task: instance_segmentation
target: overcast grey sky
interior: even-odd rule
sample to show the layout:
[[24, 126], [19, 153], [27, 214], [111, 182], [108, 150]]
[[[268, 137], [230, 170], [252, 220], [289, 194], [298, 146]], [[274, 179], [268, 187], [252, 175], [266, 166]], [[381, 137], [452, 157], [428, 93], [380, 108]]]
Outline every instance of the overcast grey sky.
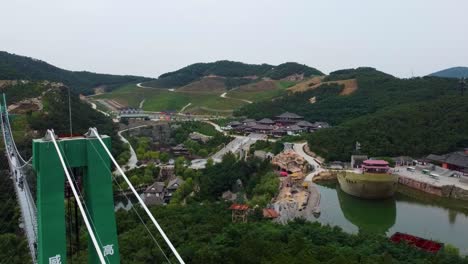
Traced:
[[207, 62], [224, 59], [253, 63], [264, 63], [277, 64], [288, 61], [295, 61], [309, 65], [325, 72], [357, 66], [371, 66], [397, 76], [425, 75], [440, 69], [455, 66], [468, 66], [468, 1], [464, 0], [291, 0], [286, 1], [264, 0], [182, 0], [78, 0], [74, 1], [54, 0], [1, 0], [0, 31], [0, 50], [38, 58], [60, 67], [72, 70], [86, 70], [105, 73], [142, 75], [156, 77], [160, 74], [197, 62]]

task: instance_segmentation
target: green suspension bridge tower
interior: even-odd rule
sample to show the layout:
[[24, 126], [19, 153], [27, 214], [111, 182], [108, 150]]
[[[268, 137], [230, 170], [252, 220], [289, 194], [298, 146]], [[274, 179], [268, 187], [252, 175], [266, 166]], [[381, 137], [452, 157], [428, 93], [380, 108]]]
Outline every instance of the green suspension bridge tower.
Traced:
[[[110, 160], [104, 149], [97, 138], [89, 136], [58, 139], [53, 139], [50, 134], [43, 138], [33, 140], [33, 166], [37, 175], [38, 260], [38, 264], [66, 263], [66, 231], [64, 199], [65, 174], [57, 151], [54, 145], [56, 143], [62, 156], [66, 157], [65, 161], [67, 169], [82, 168], [82, 190], [77, 189], [82, 195], [84, 202], [84, 207], [93, 231], [107, 263], [120, 263], [119, 251], [116, 228], [116, 222], [114, 212], [112, 177], [110, 170]], [[90, 240], [88, 249], [89, 263], [100, 263], [97, 253]], [[109, 148], [111, 138], [102, 135], [102, 139]]]
[[[12, 180], [20, 209], [26, 237], [33, 264], [67, 264], [67, 230], [65, 207], [65, 184], [68, 183], [85, 224], [89, 235], [88, 248], [88, 263], [112, 264], [120, 263], [119, 249], [114, 206], [112, 180], [116, 180], [111, 170], [112, 163], [128, 185], [136, 199], [180, 264], [185, 263], [130, 181], [109, 150], [111, 141], [108, 136], [100, 135], [96, 129], [92, 128], [83, 136], [58, 138], [52, 130], [48, 130], [44, 138], [33, 140], [32, 157], [25, 160], [20, 154], [16, 146], [13, 136], [4, 94], [0, 102], [0, 127]], [[31, 193], [24, 168], [32, 166], [36, 174], [36, 201]], [[148, 228], [146, 227], [154, 241], [168, 261], [170, 262]], [[139, 215], [142, 224], [146, 225]]]

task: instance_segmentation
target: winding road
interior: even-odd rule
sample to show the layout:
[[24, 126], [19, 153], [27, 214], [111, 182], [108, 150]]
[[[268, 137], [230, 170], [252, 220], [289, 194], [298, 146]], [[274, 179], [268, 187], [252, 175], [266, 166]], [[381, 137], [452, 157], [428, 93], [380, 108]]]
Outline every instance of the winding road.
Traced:
[[137, 156], [132, 146], [128, 140], [124, 137], [123, 138], [122, 133], [130, 130], [137, 129], [143, 127], [150, 126], [148, 125], [143, 125], [135, 127], [134, 127], [122, 130], [117, 133], [121, 141], [128, 144], [131, 156], [126, 165], [125, 165], [121, 168], [125, 171], [130, 170], [137, 167], [137, 163], [138, 161]]
[[307, 175], [304, 181], [311, 182], [312, 182], [313, 177], [317, 175], [324, 170], [317, 161], [313, 157], [308, 155], [304, 150], [304, 146], [308, 143], [294, 143], [293, 146], [294, 151], [304, 158], [308, 163], [314, 167], [314, 169], [311, 173]]
[[[137, 83], [136, 86], [140, 88], [151, 89], [159, 89], [159, 88], [144, 86], [143, 87], [142, 83]], [[171, 88], [166, 90], [169, 90], [167, 91], [175, 92], [175, 89]]]
[[225, 92], [221, 94], [220, 97], [223, 98], [228, 99], [237, 100], [245, 102], [249, 104], [251, 104], [254, 102], [244, 99], [235, 98], [226, 96], [227, 94], [227, 92]]

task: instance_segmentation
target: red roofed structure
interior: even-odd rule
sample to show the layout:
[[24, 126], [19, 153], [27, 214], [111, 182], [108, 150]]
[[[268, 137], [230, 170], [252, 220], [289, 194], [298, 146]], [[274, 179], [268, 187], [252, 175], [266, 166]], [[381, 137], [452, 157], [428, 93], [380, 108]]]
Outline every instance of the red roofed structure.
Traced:
[[387, 161], [383, 160], [365, 160], [364, 162], [363, 160], [362, 168], [363, 172], [378, 173], [387, 173], [389, 170], [390, 169], [389, 164]]
[[232, 212], [232, 222], [247, 222], [247, 215], [249, 211], [249, 206], [245, 204], [232, 204], [229, 208]]
[[249, 209], [249, 206], [245, 204], [232, 204], [229, 209], [232, 210], [244, 211]]
[[263, 211], [263, 217], [266, 218], [273, 219], [279, 217], [279, 213], [275, 210], [270, 208], [264, 208]]

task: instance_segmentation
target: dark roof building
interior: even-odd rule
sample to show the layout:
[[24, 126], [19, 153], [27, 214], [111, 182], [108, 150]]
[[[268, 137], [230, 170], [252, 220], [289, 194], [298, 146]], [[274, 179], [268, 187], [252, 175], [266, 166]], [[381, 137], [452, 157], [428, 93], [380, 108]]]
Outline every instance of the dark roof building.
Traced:
[[307, 121], [305, 121], [303, 120], [298, 122], [295, 124], [301, 127], [311, 128], [315, 127], [315, 125]]
[[292, 125], [283, 129], [287, 130], [285, 131], [295, 132], [299, 132], [304, 130], [304, 129], [297, 125]]
[[279, 119], [302, 119], [303, 117], [296, 114], [294, 113], [286, 112], [278, 116], [275, 116]]
[[242, 123], [247, 124], [247, 123], [256, 122], [255, 119], [244, 119], [242, 122]]
[[237, 121], [233, 121], [227, 124], [231, 127], [236, 127], [241, 125], [243, 124]]
[[459, 151], [450, 153], [443, 155], [439, 155], [431, 154], [427, 156], [427, 160], [440, 164], [443, 168], [460, 171], [467, 173], [468, 173], [468, 148], [463, 151]]
[[313, 125], [314, 125], [314, 129], [316, 130], [324, 128], [328, 128], [331, 126], [326, 122], [314, 122]]
[[165, 202], [164, 199], [166, 192], [165, 186], [164, 182], [155, 182], [146, 189], [143, 193], [143, 197], [145, 204], [150, 205], [162, 204]]
[[274, 129], [272, 126], [268, 125], [261, 124], [257, 124], [251, 128], [256, 131], [270, 131]]
[[258, 121], [259, 124], [268, 125], [272, 125], [276, 123], [272, 120], [268, 118], [264, 118]]

